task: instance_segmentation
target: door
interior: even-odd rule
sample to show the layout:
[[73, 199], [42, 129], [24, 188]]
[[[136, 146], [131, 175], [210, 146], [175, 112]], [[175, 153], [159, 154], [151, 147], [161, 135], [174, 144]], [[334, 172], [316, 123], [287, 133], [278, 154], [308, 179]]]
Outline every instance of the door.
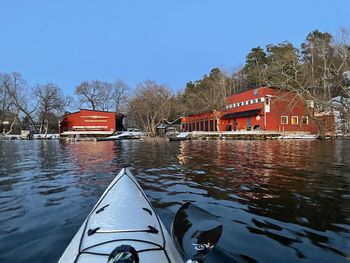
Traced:
[[247, 124], [247, 130], [251, 130], [251, 117], [248, 117]]

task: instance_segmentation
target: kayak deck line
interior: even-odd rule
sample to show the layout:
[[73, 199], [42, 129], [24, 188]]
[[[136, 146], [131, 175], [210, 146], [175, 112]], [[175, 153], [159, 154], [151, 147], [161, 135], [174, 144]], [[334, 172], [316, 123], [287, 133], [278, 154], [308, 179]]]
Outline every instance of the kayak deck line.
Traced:
[[[161, 251], [164, 249], [158, 248], [148, 248], [150, 249], [146, 249], [136, 250], [137, 253], [139, 253], [153, 251]], [[82, 254], [88, 254], [100, 256], [109, 256], [109, 254], [105, 253], [101, 253], [93, 252], [83, 251]]]
[[96, 233], [119, 233], [136, 232], [145, 232], [157, 234], [159, 231], [154, 227], [149, 225], [148, 228], [149, 229], [134, 229], [116, 230], [100, 230], [100, 228], [98, 227], [94, 229], [89, 229], [88, 231], [88, 235], [90, 236]]
[[105, 208], [109, 206], [109, 204], [106, 205], [97, 210], [96, 213], [97, 214], [103, 211], [104, 211]]
[[[155, 246], [158, 248], [154, 248], [150, 250], [165, 250], [158, 244], [150, 241], [135, 239], [114, 239], [116, 240], [111, 240], [107, 241], [97, 244], [91, 246], [86, 248], [81, 252], [84, 253], [90, 253], [90, 252], [86, 250], [88, 250], [92, 248], [98, 247], [98, 246], [115, 242], [124, 241], [130, 241], [144, 243], [150, 244]], [[139, 250], [142, 252], [146, 251], [146, 249], [141, 249], [143, 250]]]

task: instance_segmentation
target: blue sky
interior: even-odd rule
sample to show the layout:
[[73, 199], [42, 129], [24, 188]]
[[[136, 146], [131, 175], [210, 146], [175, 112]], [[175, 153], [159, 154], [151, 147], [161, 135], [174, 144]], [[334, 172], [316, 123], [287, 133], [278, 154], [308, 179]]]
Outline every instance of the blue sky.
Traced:
[[133, 87], [142, 80], [150, 79], [169, 85], [174, 91], [183, 89], [187, 81], [199, 79], [214, 67], [223, 67], [231, 70], [244, 64], [245, 57], [252, 47], [282, 42], [287, 40], [298, 46], [303, 42], [307, 34], [315, 29], [335, 34], [340, 27], [350, 28], [350, 0], [265, 0], [211, 0], [147, 0], [129, 0], [125, 1], [117, 0], [104, 1], [72, 0], [49, 1], [39, 0], [0, 0], [0, 33], [0, 72], [20, 71], [31, 86], [40, 83], [53, 82], [57, 84], [68, 94], [73, 94], [76, 86], [82, 81], [97, 79], [109, 81], [120, 78]]

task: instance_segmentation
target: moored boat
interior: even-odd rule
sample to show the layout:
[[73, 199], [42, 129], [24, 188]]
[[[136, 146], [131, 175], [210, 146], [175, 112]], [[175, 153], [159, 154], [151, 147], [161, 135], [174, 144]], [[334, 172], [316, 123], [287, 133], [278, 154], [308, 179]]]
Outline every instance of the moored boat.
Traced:
[[189, 132], [183, 132], [179, 134], [174, 136], [169, 136], [169, 141], [177, 141], [190, 140], [191, 138], [191, 133]]

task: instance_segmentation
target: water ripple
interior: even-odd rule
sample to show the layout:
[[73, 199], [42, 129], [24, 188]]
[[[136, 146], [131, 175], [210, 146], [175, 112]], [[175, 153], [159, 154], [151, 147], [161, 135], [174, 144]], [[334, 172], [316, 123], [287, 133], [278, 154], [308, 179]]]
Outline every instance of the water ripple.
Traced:
[[0, 262], [55, 262], [59, 257], [101, 194], [124, 164], [132, 164], [132, 170], [168, 229], [177, 210], [185, 201], [191, 201], [218, 216], [224, 227], [223, 237], [206, 262], [281, 262], [336, 262], [349, 262], [350, 246], [350, 141], [223, 141], [145, 142], [133, 141], [60, 143], [56, 141], [0, 141]]

